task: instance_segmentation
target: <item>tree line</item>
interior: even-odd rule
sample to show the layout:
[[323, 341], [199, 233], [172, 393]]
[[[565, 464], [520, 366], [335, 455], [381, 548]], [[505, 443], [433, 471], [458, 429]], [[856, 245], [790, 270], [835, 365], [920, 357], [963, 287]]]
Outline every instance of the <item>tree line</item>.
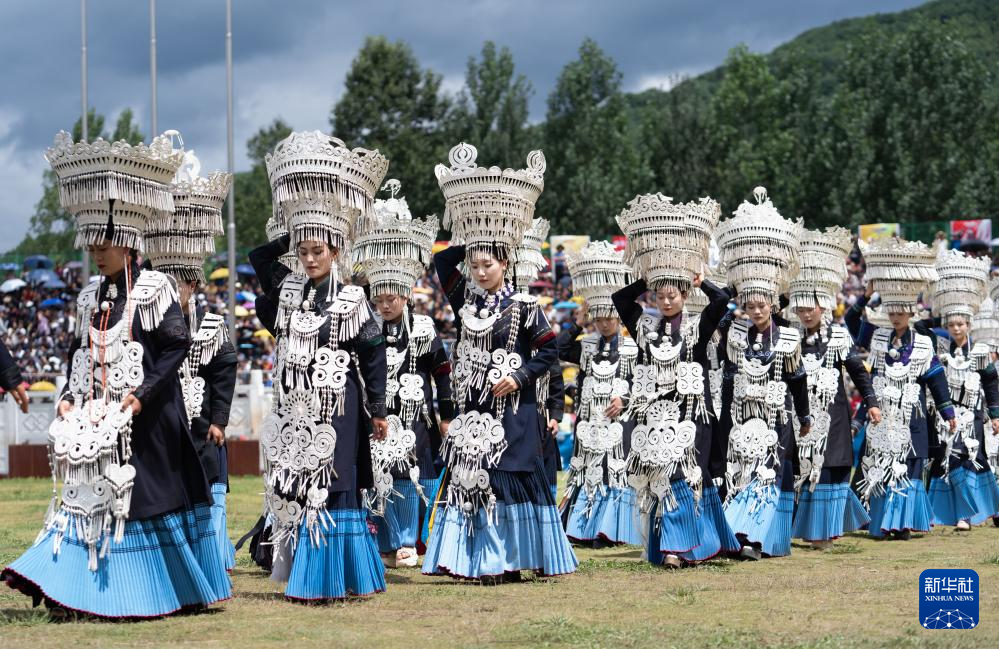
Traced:
[[[344, 91], [330, 112], [328, 130], [351, 146], [377, 148], [391, 160], [389, 177], [399, 179], [414, 215], [442, 213], [443, 203], [432, 169], [459, 140], [477, 145], [481, 164], [521, 168], [528, 150], [542, 147], [549, 164], [536, 214], [550, 219], [553, 233], [607, 236], [618, 233], [614, 218], [635, 194], [660, 191], [683, 202], [708, 195], [720, 201], [726, 215], [763, 184], [785, 217], [804, 216], [810, 226], [990, 217], [999, 211], [999, 95], [990, 68], [953, 27], [939, 21], [914, 20], [903, 29], [872, 29], [851, 38], [843, 63], [830, 76], [818, 56], [770, 57], [736, 46], [716, 72], [679, 82], [672, 89], [626, 93], [618, 65], [591, 39], [583, 40], [576, 59], [564, 66], [548, 99], [544, 121], [532, 124], [527, 105], [535, 90], [507, 48], [489, 42], [467, 63], [464, 87], [454, 96], [441, 91], [442, 75], [422, 65], [407, 43], [369, 36], [347, 72]], [[261, 243], [271, 206], [264, 156], [294, 128], [307, 129], [314, 125], [290, 125], [278, 117], [246, 142], [251, 168], [235, 176], [237, 247], [246, 248]], [[69, 254], [72, 235], [71, 219], [59, 209], [53, 174], [45, 171], [45, 192], [32, 217], [30, 234], [17, 251]], [[128, 110], [119, 116], [113, 136], [139, 142], [141, 135]], [[103, 116], [91, 115], [92, 132], [103, 133]]]

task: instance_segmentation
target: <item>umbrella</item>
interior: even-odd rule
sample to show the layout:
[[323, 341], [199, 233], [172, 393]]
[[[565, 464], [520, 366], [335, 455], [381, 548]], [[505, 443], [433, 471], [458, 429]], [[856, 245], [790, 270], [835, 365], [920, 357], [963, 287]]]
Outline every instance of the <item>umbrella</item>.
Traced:
[[14, 278], [4, 281], [0, 286], [0, 293], [10, 293], [18, 290], [26, 286], [26, 282], [18, 278]]
[[554, 305], [556, 309], [565, 309], [572, 310], [578, 308], [579, 305], [577, 303], [569, 301], [561, 301]]
[[0, 263], [0, 270], [5, 271], [16, 271], [20, 270], [20, 266], [18, 264], [11, 262], [6, 262], [4, 263]]
[[208, 280], [214, 280], [227, 279], [229, 276], [229, 272], [228, 268], [221, 267], [216, 269], [209, 275]]
[[553, 303], [554, 299], [550, 296], [539, 296], [538, 299], [538, 303], [544, 306], [546, 306]]
[[50, 298], [45, 300], [40, 303], [40, 308], [61, 308], [65, 306], [65, 302], [59, 298]]
[[57, 277], [52, 277], [42, 282], [41, 287], [49, 289], [59, 289], [66, 288], [66, 284], [62, 280]]
[[959, 246], [960, 251], [967, 253], [987, 253], [989, 249], [989, 244], [984, 241], [976, 239], [970, 239], [961, 242]]
[[31, 391], [56, 391], [56, 386], [52, 383], [48, 381], [43, 380], [32, 384], [27, 388]]
[[249, 311], [241, 305], [237, 305], [235, 308], [235, 315], [238, 317], [246, 317], [249, 315]]
[[35, 255], [25, 258], [23, 263], [25, 270], [52, 269], [54, 266], [54, 262], [46, 256], [42, 255]]
[[248, 264], [241, 264], [236, 266], [236, 270], [237, 274], [255, 276], [256, 273], [252, 266]]
[[57, 280], [59, 279], [55, 272], [49, 269], [35, 269], [28, 272], [26, 276], [27, 282], [33, 285], [42, 284], [51, 280]]
[[265, 339], [270, 338], [274, 338], [271, 332], [263, 328], [258, 330], [253, 333], [253, 337], [258, 338], [263, 338]]
[[256, 294], [252, 292], [248, 291], [242, 291], [237, 294], [237, 299], [244, 302], [249, 303], [254, 303], [256, 299]]

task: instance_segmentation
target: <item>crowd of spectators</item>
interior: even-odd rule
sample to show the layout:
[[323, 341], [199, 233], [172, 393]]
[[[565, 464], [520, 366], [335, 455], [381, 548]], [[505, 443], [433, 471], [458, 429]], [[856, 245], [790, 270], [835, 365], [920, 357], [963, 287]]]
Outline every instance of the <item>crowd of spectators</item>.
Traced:
[[[64, 266], [55, 266], [50, 269], [59, 279], [54, 288], [32, 283], [0, 294], [0, 333], [30, 383], [45, 380], [54, 382], [56, 376], [64, 373], [70, 345], [75, 334], [76, 297], [82, 285], [79, 264]], [[238, 371], [242, 381], [248, 380], [251, 370], [263, 370], [267, 382], [274, 363], [274, 342], [255, 316], [254, 301], [260, 287], [252, 274], [240, 274], [237, 279], [236, 344], [239, 357]], [[578, 301], [573, 300], [571, 281], [565, 262], [564, 250], [557, 250], [553, 256], [554, 272], [544, 271], [528, 290], [539, 297], [545, 313], [556, 332], [573, 318], [572, 308]], [[415, 283], [412, 304], [414, 312], [431, 316], [447, 346], [456, 338], [454, 315], [433, 272], [429, 271]], [[859, 250], [855, 249], [846, 261], [849, 273], [840, 295], [835, 317], [839, 319], [864, 291], [863, 277], [864, 265]], [[208, 280], [197, 297], [203, 310], [224, 314], [228, 311], [228, 279], [219, 277]], [[14, 280], [28, 277], [29, 273], [9, 270], [4, 280]]]

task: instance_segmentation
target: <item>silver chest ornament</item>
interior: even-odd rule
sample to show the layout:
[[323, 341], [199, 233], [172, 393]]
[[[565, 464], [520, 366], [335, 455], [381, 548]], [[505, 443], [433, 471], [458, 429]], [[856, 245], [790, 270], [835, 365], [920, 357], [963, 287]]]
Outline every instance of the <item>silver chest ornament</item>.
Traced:
[[384, 515], [386, 503], [393, 498], [402, 496], [395, 490], [392, 470], [407, 471], [419, 497], [427, 504], [428, 500], [419, 482], [419, 470], [413, 461], [413, 455], [417, 439], [416, 433], [404, 425], [403, 421], [396, 415], [387, 416], [388, 430], [386, 437], [382, 440], [372, 439], [370, 443], [374, 481], [374, 488], [365, 492], [365, 505], [378, 515]]

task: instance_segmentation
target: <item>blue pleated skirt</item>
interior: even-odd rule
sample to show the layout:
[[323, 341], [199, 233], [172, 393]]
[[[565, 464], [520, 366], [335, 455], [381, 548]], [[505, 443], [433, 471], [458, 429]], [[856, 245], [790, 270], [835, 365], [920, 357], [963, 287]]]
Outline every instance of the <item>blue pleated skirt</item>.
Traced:
[[678, 506], [671, 512], [660, 507], [661, 503], [656, 503], [650, 512], [648, 541], [646, 545], [646, 559], [656, 565], [661, 565], [666, 555], [673, 554], [687, 562], [694, 563], [708, 560], [724, 552], [739, 551], [740, 544], [725, 520], [717, 490], [713, 485], [703, 490], [700, 502], [695, 504], [693, 491], [684, 479], [672, 481], [671, 487]]
[[191, 509], [126, 523], [124, 537], [121, 543], [110, 542], [108, 555], [99, 561], [97, 571], [88, 570], [89, 554], [86, 544], [77, 538], [75, 527], [68, 527], [58, 555], [53, 554], [53, 531], [48, 532], [2, 573], [8, 584], [37, 599], [45, 599], [48, 604], [91, 615], [109, 618], [154, 618], [231, 598], [231, 584], [218, 550], [210, 506], [198, 505]]
[[[379, 552], [384, 553], [394, 552], [404, 547], [416, 548], [418, 540], [425, 542], [423, 531], [427, 528], [428, 510], [410, 479], [394, 478], [394, 488], [399, 493], [386, 502], [384, 516], [373, 515], [372, 518], [377, 528], [376, 538]], [[433, 500], [439, 485], [439, 479], [420, 479], [420, 484], [426, 497]]]
[[489, 522], [484, 508], [467, 518], [459, 509], [441, 504], [437, 509], [423, 564], [423, 574], [475, 579], [523, 570], [532, 570], [541, 575], [558, 575], [574, 572], [578, 563], [563, 528], [540, 462], [533, 472], [490, 471], [490, 483], [497, 500], [494, 523]]
[[730, 526], [737, 537], [742, 537], [748, 544], [757, 545], [763, 554], [773, 557], [789, 555], [791, 550], [791, 533], [794, 504], [794, 491], [780, 490], [775, 487], [759, 496], [753, 491], [757, 481], [753, 480], [750, 484], [732, 499], [727, 505], [725, 513]]
[[914, 478], [908, 488], [895, 492], [890, 491], [883, 495], [870, 498], [869, 510], [870, 516], [869, 532], [872, 537], [880, 538], [890, 532], [907, 530], [921, 532], [928, 532], [932, 526], [933, 513], [927, 493], [921, 480]]
[[342, 599], [352, 596], [365, 596], [385, 591], [384, 566], [379, 556], [373, 535], [369, 530], [365, 511], [357, 507], [349, 508], [332, 507], [328, 511], [336, 524], [321, 532], [321, 544], [315, 545], [311, 539], [306, 525], [302, 523], [294, 552], [285, 595], [288, 599], [304, 601], [322, 601]]
[[950, 469], [947, 481], [942, 477], [935, 477], [930, 480], [929, 498], [933, 514], [933, 525], [956, 525], [959, 520], [966, 520], [975, 525], [980, 524], [999, 512], [999, 486], [994, 473], [987, 468], [979, 471], [960, 465]]
[[833, 469], [823, 469], [818, 483], [813, 491], [807, 481], [802, 487], [793, 521], [792, 537], [812, 541], [827, 541], [841, 537], [844, 533], [862, 528], [870, 522], [870, 518], [859, 499], [849, 486], [849, 467]]
[[235, 566], [235, 549], [227, 532], [227, 512], [226, 507], [227, 485], [220, 483], [213, 483], [211, 487], [212, 491], [212, 504], [211, 509], [213, 526], [216, 532], [216, 539], [220, 555], [225, 569], [231, 572]]
[[635, 490], [629, 487], [608, 489], [604, 493], [596, 492], [591, 503], [585, 492], [580, 492], [577, 496], [569, 515], [566, 534], [571, 540], [586, 542], [601, 539], [611, 543], [620, 544], [638, 545], [642, 543], [640, 533], [636, 527], [637, 515]]

